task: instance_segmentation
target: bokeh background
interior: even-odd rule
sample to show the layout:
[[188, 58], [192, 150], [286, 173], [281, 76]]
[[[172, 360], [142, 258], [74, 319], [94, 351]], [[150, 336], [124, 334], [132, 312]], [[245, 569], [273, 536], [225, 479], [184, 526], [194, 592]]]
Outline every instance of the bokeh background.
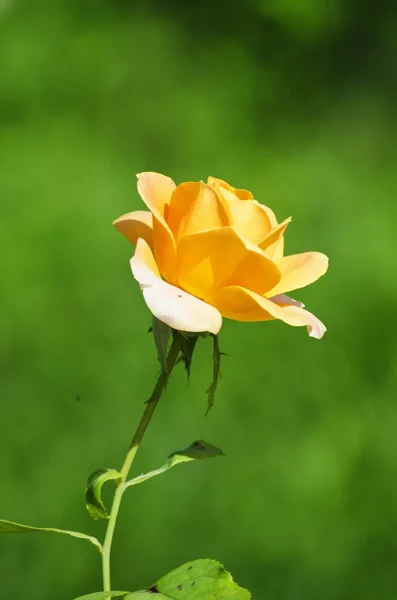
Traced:
[[[204, 419], [207, 388], [211, 377], [210, 340], [200, 342], [189, 387], [181, 367], [175, 374], [135, 463], [135, 474], [160, 466], [171, 452], [201, 437], [223, 448], [227, 458], [183, 466], [130, 491], [123, 504], [114, 543], [113, 576], [115, 589], [139, 589], [180, 564], [198, 557], [218, 558], [258, 600], [364, 600], [397, 598], [397, 378], [396, 189], [397, 3], [354, 0], [248, 0], [241, 2], [202, 0], [197, 4], [174, 0], [2, 0], [0, 4], [0, 173], [2, 266], [0, 303], [1, 469], [0, 517], [36, 525], [79, 529], [102, 537], [104, 524], [90, 521], [83, 502], [87, 475], [99, 467], [120, 467], [130, 437], [158, 371], [152, 339], [146, 332], [151, 319], [128, 269], [132, 248], [110, 225], [119, 214], [143, 207], [137, 194], [135, 173], [145, 170], [161, 171], [178, 181], [204, 179], [210, 174], [251, 190], [281, 218], [294, 216], [287, 237], [287, 253], [319, 249], [330, 256], [329, 275], [297, 295], [329, 328], [322, 342], [309, 338], [305, 331], [279, 323], [245, 324], [226, 322], [222, 330], [223, 376], [214, 410]], [[100, 589], [100, 565], [95, 551], [83, 541], [38, 535], [0, 537], [0, 599], [66, 600]]]

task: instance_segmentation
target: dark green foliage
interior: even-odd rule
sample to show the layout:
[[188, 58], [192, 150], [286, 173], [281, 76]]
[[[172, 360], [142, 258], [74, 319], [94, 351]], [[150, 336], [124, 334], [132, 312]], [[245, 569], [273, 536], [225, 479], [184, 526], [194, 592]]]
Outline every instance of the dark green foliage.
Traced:
[[195, 350], [197, 342], [200, 336], [193, 335], [187, 336], [184, 334], [179, 332], [175, 332], [176, 335], [181, 335], [183, 339], [182, 343], [181, 354], [182, 359], [186, 369], [188, 381], [190, 378], [191, 368], [194, 350]]
[[153, 335], [154, 340], [158, 358], [162, 371], [166, 372], [167, 370], [166, 364], [169, 347], [169, 342], [172, 330], [169, 326], [164, 323], [160, 321], [155, 317], [153, 317], [151, 331]]
[[207, 390], [208, 398], [207, 409], [206, 416], [213, 406], [215, 401], [215, 396], [219, 380], [221, 378], [220, 363], [222, 354], [219, 348], [219, 336], [213, 334], [212, 338], [213, 342], [212, 365], [212, 380], [210, 385]]

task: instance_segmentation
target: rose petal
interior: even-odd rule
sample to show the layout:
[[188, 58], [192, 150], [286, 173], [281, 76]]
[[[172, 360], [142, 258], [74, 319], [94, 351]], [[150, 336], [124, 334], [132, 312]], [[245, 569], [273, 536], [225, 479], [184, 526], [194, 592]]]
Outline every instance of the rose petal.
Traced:
[[123, 215], [114, 221], [113, 224], [119, 232], [127, 238], [131, 242], [136, 245], [138, 238], [144, 238], [151, 248], [153, 248], [153, 224], [151, 211], [135, 211]]
[[179, 185], [173, 193], [170, 202], [167, 221], [169, 226], [173, 232], [177, 243], [182, 236], [220, 227], [230, 225], [230, 221], [221, 201], [213, 190], [208, 186], [202, 182], [188, 182]]
[[282, 276], [280, 282], [265, 295], [274, 295], [302, 288], [312, 283], [324, 275], [328, 267], [328, 257], [322, 253], [316, 252], [308, 252], [284, 257], [278, 263]]
[[272, 230], [273, 229], [278, 226], [278, 222], [274, 212], [268, 207], [262, 204], [255, 200], [253, 201], [258, 204], [261, 208], [267, 215], [271, 225]]
[[176, 244], [171, 230], [166, 222], [164, 215], [167, 209], [172, 193], [176, 186], [174, 182], [166, 176], [151, 172], [137, 174], [138, 181], [137, 185], [139, 194], [153, 214], [153, 243], [156, 262], [162, 275], [170, 282], [175, 283], [176, 267]]
[[153, 172], [145, 172], [137, 174], [138, 184], [138, 191], [141, 197], [149, 209], [153, 214], [158, 213], [160, 217], [165, 217], [165, 207], [169, 204], [171, 196], [176, 187], [174, 181], [170, 178], [164, 175]]
[[272, 258], [272, 260], [278, 264], [280, 264], [279, 263], [283, 257], [284, 253], [284, 237], [282, 234], [277, 241], [273, 244], [267, 247], [266, 252], [267, 255]]
[[280, 306], [284, 306], [293, 305], [302, 308], [304, 308], [305, 305], [301, 302], [295, 300], [288, 296], [284, 294], [279, 294], [268, 299]]
[[160, 278], [158, 269], [152, 253], [148, 245], [143, 239], [138, 239], [135, 253], [130, 262], [133, 275], [140, 285], [146, 304], [154, 316], [174, 329], [190, 332], [209, 332], [215, 334], [219, 333], [222, 323], [222, 318], [218, 310], [212, 306], [176, 287], [167, 283]]
[[324, 334], [326, 330], [324, 324], [320, 321], [311, 313], [293, 304], [287, 305], [280, 305], [267, 298], [238, 286], [231, 286], [220, 290], [215, 294], [211, 301], [224, 317], [239, 321], [265, 321], [274, 319], [278, 319], [292, 326], [306, 326], [310, 336], [320, 339]]
[[268, 256], [277, 260], [282, 259], [283, 245], [281, 241], [284, 233], [288, 225], [291, 221], [291, 216], [279, 224], [272, 228], [262, 240], [258, 244], [259, 248], [265, 251]]
[[279, 280], [280, 272], [276, 264], [259, 249], [250, 242], [239, 236], [232, 227], [224, 227], [183, 237], [180, 241], [178, 247], [178, 284], [184, 289], [196, 296], [209, 301], [209, 299], [217, 289], [231, 285], [240, 285], [256, 291], [261, 294], [274, 287]]
[[243, 189], [237, 189], [230, 185], [226, 182], [220, 179], [211, 176], [207, 178], [207, 183], [211, 188], [216, 189], [220, 187], [231, 192], [241, 200], [252, 200], [253, 196], [251, 192]]
[[268, 214], [259, 203], [252, 201], [242, 201], [238, 199], [230, 192], [223, 190], [221, 192], [229, 207], [232, 219], [232, 226], [240, 235], [248, 239], [257, 246], [272, 230], [272, 224]]

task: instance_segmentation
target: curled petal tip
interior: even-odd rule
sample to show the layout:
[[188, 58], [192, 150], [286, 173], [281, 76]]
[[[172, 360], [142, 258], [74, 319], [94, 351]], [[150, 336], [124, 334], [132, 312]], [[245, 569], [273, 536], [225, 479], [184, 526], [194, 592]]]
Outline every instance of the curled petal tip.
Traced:
[[317, 339], [321, 339], [324, 335], [327, 330], [326, 326], [319, 320], [318, 319], [314, 317], [313, 323], [307, 326], [309, 337], [311, 337]]

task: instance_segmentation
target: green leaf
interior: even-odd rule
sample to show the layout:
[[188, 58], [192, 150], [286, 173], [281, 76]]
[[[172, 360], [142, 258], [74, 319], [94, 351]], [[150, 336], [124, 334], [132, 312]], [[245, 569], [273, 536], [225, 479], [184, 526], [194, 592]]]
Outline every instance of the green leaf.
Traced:
[[155, 596], [153, 592], [147, 591], [139, 591], [127, 595], [124, 600], [169, 600], [169, 597], [164, 595], [160, 593], [155, 592]]
[[208, 402], [206, 414], [207, 416], [214, 404], [215, 395], [219, 379], [221, 378], [220, 365], [220, 358], [222, 354], [219, 348], [219, 341], [217, 335], [213, 335], [213, 378], [211, 384], [207, 390], [208, 398]]
[[180, 334], [187, 338], [192, 337], [197, 337], [206, 338], [214, 334], [212, 334], [209, 332], [189, 332], [181, 330], [178, 330]]
[[109, 517], [108, 513], [103, 503], [101, 495], [102, 489], [105, 482], [113, 480], [117, 482], [121, 477], [120, 473], [114, 469], [104, 469], [93, 472], [88, 479], [85, 497], [86, 499], [86, 506], [89, 514], [94, 520], [103, 519], [108, 519]]
[[203, 440], [199, 440], [192, 443], [188, 448], [171, 453], [167, 462], [160, 468], [139, 476], [125, 483], [125, 488], [136, 485], [156, 476], [166, 472], [173, 467], [184, 462], [187, 462], [195, 460], [201, 460], [220, 456], [224, 456], [223, 451], [209, 443], [208, 443]]
[[0, 534], [30, 533], [35, 532], [47, 532], [60, 534], [64, 534], [75, 538], [84, 539], [90, 541], [102, 554], [102, 547], [99, 541], [95, 537], [84, 534], [84, 533], [72, 531], [53, 528], [41, 528], [30, 526], [25, 525], [13, 522], [4, 520], [0, 520]]
[[107, 600], [113, 598], [119, 598], [121, 597], [125, 599], [129, 593], [125, 591], [110, 591], [106, 592], [102, 591], [103, 592], [99, 592], [93, 593], [76, 598], [73, 600]]
[[236, 584], [230, 575], [218, 561], [207, 559], [200, 559], [185, 564], [169, 573], [160, 579], [145, 592], [138, 592], [128, 595], [125, 600], [149, 600], [150, 596], [154, 600], [248, 600], [252, 597], [249, 592]]
[[193, 355], [199, 336], [189, 337], [182, 336], [182, 340], [181, 353], [184, 364], [186, 369], [188, 381], [190, 377], [191, 367]]
[[169, 463], [171, 467], [184, 462], [195, 460], [201, 460], [221, 456], [225, 456], [222, 450], [203, 440], [194, 441], [188, 448], [174, 452], [169, 457]]
[[154, 337], [155, 344], [157, 351], [157, 355], [163, 372], [167, 372], [167, 359], [169, 343], [170, 336], [171, 332], [171, 328], [167, 325], [153, 316], [152, 330]]

